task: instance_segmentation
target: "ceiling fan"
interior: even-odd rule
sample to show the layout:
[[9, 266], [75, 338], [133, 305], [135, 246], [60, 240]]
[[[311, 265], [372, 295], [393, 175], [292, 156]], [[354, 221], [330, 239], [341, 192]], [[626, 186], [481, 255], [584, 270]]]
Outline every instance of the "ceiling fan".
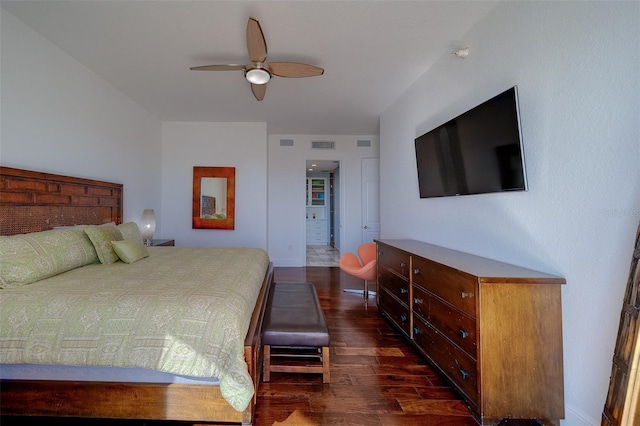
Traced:
[[258, 101], [263, 100], [266, 92], [266, 84], [273, 76], [294, 78], [315, 76], [324, 74], [324, 69], [312, 65], [294, 62], [266, 62], [267, 52], [266, 42], [261, 28], [259, 22], [253, 18], [249, 18], [246, 31], [247, 47], [251, 63], [247, 65], [234, 64], [216, 65], [211, 65], [192, 67], [189, 70], [202, 71], [219, 71], [242, 70], [246, 78], [251, 84], [251, 88], [254, 95]]

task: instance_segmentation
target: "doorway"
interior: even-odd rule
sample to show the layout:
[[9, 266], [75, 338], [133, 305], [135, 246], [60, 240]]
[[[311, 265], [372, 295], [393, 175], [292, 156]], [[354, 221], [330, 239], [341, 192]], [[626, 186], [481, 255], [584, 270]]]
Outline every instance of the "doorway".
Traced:
[[336, 160], [306, 160], [306, 266], [338, 266], [340, 251], [340, 162]]

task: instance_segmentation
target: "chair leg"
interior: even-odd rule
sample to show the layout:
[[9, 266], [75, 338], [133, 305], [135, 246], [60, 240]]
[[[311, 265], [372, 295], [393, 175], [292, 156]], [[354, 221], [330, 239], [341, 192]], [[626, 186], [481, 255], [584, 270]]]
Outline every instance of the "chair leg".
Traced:
[[369, 290], [369, 287], [368, 280], [365, 280], [365, 291], [364, 289], [365, 294], [365, 298], [367, 298], [371, 296], [375, 296], [377, 294], [376, 291], [372, 290]]
[[365, 300], [367, 300], [369, 296], [375, 296], [377, 292], [373, 291], [369, 291], [368, 288], [368, 281], [364, 279], [364, 286], [363, 290], [353, 289], [344, 289], [343, 292], [353, 293], [358, 294], [363, 294]]

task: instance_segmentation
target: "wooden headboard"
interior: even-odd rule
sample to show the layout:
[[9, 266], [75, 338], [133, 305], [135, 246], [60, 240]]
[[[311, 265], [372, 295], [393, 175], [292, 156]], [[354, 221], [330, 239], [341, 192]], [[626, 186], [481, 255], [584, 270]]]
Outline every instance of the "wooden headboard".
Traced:
[[0, 235], [10, 235], [35, 232], [51, 229], [55, 226], [62, 226], [86, 224], [99, 224], [113, 221], [117, 224], [122, 223], [123, 205], [122, 201], [123, 185], [114, 183], [19, 169], [0, 166]]

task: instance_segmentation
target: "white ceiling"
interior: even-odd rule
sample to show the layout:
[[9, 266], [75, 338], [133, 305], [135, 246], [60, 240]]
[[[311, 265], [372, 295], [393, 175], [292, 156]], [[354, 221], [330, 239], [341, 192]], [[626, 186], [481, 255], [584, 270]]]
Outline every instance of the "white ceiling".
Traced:
[[[447, 55], [455, 50], [469, 46], [473, 56], [473, 43], [463, 36], [496, 5], [495, 1], [221, 1], [2, 1], [2, 7], [141, 105], [161, 121], [266, 122], [269, 134], [378, 134], [379, 115], [436, 61]], [[190, 71], [191, 66], [232, 63], [248, 64], [245, 36], [247, 18], [251, 16], [260, 21], [268, 47], [268, 61], [293, 61], [313, 64], [326, 69], [323, 76], [296, 79], [274, 78], [269, 84], [263, 102], [256, 101], [241, 71], [212, 72]]]
[[333, 160], [306, 160], [306, 168], [307, 172], [333, 172], [340, 165], [339, 161]]

